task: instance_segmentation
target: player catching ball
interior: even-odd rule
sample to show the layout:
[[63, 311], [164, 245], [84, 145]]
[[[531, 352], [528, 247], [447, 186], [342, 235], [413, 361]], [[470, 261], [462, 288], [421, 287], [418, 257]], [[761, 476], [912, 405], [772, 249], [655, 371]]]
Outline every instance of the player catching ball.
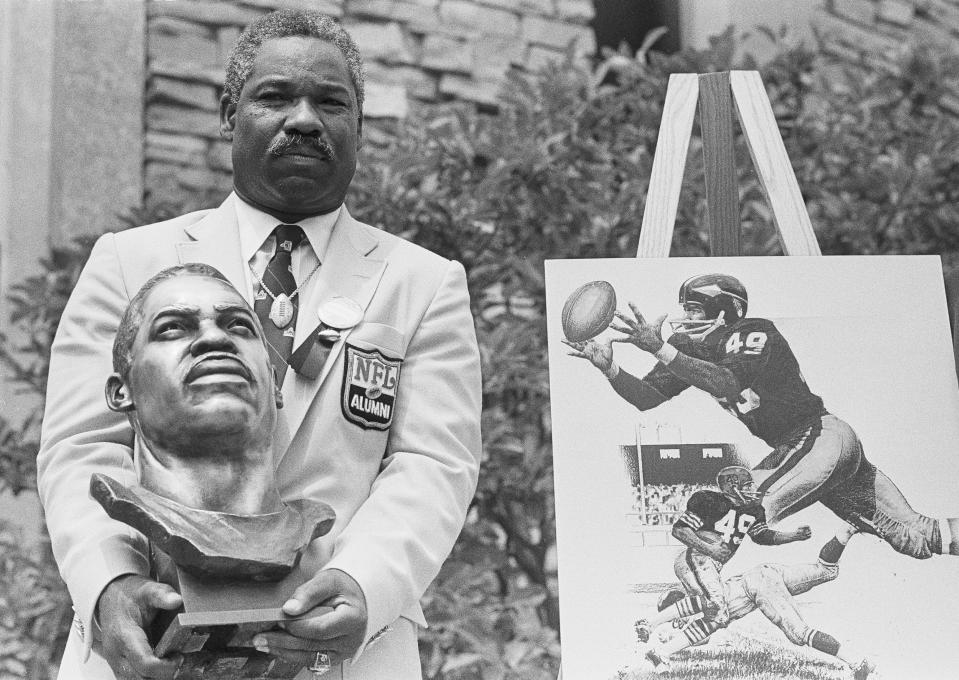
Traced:
[[[685, 316], [671, 323], [674, 332], [665, 342], [661, 334], [666, 315], [649, 324], [636, 306], [630, 303], [631, 314], [618, 313], [610, 328], [623, 334], [610, 341], [567, 342], [573, 356], [587, 359], [606, 376], [615, 392], [643, 412], [656, 407], [692, 386], [705, 391], [773, 450], [752, 469], [769, 523], [774, 523], [818, 501], [863, 532], [879, 536], [899, 552], [922, 560], [936, 554], [959, 555], [959, 518], [935, 519], [916, 513], [893, 482], [864, 456], [862, 444], [851, 426], [825, 409], [822, 399], [810, 390], [787, 340], [769, 319], [746, 317], [748, 302], [746, 289], [735, 277], [723, 274], [693, 276], [680, 286], [679, 297]], [[658, 363], [641, 379], [621, 369], [613, 359], [612, 342], [632, 344], [658, 358]]]

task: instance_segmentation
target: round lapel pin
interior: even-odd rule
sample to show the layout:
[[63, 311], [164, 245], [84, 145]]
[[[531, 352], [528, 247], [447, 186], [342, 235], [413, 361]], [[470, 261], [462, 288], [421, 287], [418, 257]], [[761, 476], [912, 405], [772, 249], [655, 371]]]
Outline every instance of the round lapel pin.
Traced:
[[339, 339], [341, 332], [352, 328], [361, 322], [364, 314], [363, 308], [355, 301], [347, 297], [337, 296], [322, 303], [317, 310], [317, 315], [322, 327], [318, 334], [320, 338], [334, 342]]

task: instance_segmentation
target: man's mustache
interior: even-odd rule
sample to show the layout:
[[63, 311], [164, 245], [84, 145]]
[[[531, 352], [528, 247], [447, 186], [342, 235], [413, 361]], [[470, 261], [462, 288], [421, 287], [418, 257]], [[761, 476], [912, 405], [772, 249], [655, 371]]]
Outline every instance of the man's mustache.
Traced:
[[331, 160], [335, 157], [333, 147], [326, 141], [315, 135], [309, 135], [297, 132], [291, 132], [273, 141], [268, 149], [273, 156], [280, 156], [293, 153], [307, 152], [311, 154], [317, 154], [325, 160]]

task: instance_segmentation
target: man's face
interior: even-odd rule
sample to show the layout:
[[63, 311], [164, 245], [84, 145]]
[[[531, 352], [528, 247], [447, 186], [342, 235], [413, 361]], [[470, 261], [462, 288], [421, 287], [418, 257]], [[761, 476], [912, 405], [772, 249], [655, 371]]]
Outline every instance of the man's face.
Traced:
[[754, 482], [750, 474], [744, 472], [742, 473], [731, 473], [721, 476], [717, 483], [721, 492], [729, 498], [737, 505], [744, 505], [758, 501], [759, 495], [755, 488]]
[[249, 202], [272, 214], [291, 217], [331, 212], [342, 203], [355, 171], [357, 150], [360, 142], [360, 113], [346, 61], [339, 49], [330, 42], [310, 37], [291, 36], [264, 40], [235, 107], [223, 98], [220, 105], [221, 133], [233, 142], [234, 185], [238, 194]]
[[244, 446], [269, 440], [274, 429], [278, 399], [267, 354], [255, 316], [236, 291], [223, 281], [195, 275], [182, 275], [160, 282], [144, 300], [142, 321], [133, 342], [129, 375], [125, 383], [114, 375], [107, 385], [108, 404], [116, 410], [135, 410], [140, 431], [146, 440], [177, 452], [190, 452], [192, 442], [213, 436]]
[[684, 319], [693, 321], [704, 320], [706, 317], [705, 311], [700, 303], [686, 303], [683, 307]]

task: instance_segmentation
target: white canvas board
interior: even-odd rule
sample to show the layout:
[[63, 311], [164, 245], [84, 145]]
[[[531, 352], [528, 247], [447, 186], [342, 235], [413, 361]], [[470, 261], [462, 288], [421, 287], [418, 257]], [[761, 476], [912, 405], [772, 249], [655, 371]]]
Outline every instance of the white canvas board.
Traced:
[[[789, 342], [811, 391], [821, 396], [827, 409], [850, 424], [862, 440], [866, 456], [892, 479], [917, 511], [934, 518], [959, 516], [959, 398], [939, 260], [934, 257], [822, 257], [621, 259], [550, 261], [546, 263], [547, 312], [555, 479], [563, 680], [652, 678], [632, 626], [656, 601], [658, 584], [675, 581], [671, 559], [680, 547], [643, 545], [666, 534], [638, 531], [633, 494], [619, 447], [625, 444], [665, 442], [721, 442], [733, 444], [751, 465], [770, 451], [710, 397], [692, 387], [662, 406], [641, 413], [615, 393], [606, 378], [585, 360], [569, 356], [559, 317], [568, 294], [587, 281], [606, 280], [614, 287], [620, 312], [633, 301], [650, 321], [665, 313], [679, 317], [678, 288], [690, 276], [718, 271], [738, 277], [749, 293], [748, 316], [770, 319]], [[841, 558], [839, 578], [796, 598], [807, 624], [854, 644], [878, 664], [877, 678], [954, 679], [959, 673], [959, 557], [937, 556], [921, 561], [897, 553], [876, 536], [855, 535]], [[851, 672], [833, 657], [793, 645], [756, 611], [688, 654], [690, 659], [718, 653], [722, 670], [711, 669], [708, 677], [756, 677], [738, 665], [737, 649], [750, 639], [773, 657], [796, 658], [816, 678], [849, 678]], [[817, 503], [773, 527], [785, 531], [806, 523], [814, 530], [811, 540], [782, 546], [758, 546], [747, 540], [721, 573], [732, 575], [764, 562], [810, 563], [842, 521]], [[657, 361], [634, 345], [614, 344], [615, 359], [622, 368], [641, 378]]]

